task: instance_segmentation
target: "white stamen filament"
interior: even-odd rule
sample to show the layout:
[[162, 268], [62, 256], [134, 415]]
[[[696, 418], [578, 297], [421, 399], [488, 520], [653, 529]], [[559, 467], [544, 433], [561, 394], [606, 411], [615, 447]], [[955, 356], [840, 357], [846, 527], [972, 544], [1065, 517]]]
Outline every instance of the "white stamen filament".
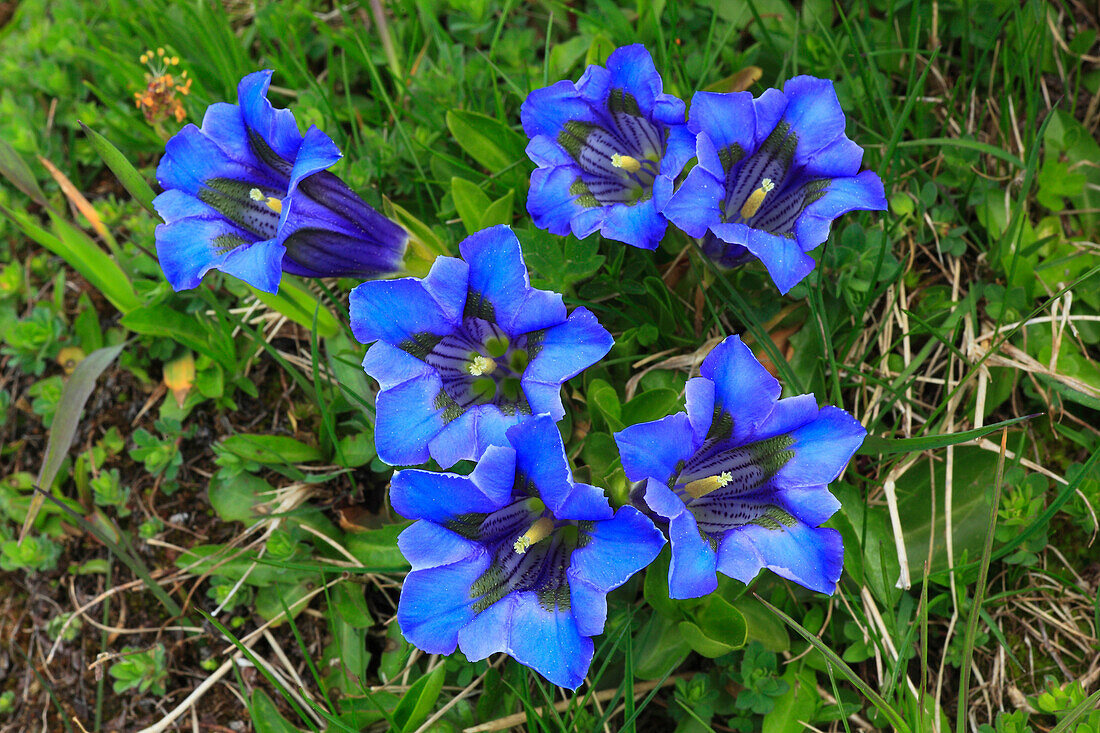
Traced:
[[711, 476], [696, 480], [689, 483], [684, 487], [685, 492], [694, 498], [699, 498], [727, 485], [732, 481], [732, 475], [728, 470], [718, 475]]
[[754, 190], [745, 202], [740, 211], [741, 218], [747, 220], [756, 214], [763, 202], [767, 194], [775, 188], [774, 182], [769, 178], [763, 178], [759, 187]]

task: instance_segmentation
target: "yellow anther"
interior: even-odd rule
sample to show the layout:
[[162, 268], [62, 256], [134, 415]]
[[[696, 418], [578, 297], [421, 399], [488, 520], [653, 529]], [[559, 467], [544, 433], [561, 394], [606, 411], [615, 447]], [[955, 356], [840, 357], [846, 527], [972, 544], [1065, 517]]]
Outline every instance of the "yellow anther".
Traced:
[[164, 48], [162, 47], [158, 47], [156, 51], [157, 55], [161, 57], [163, 57], [166, 53]]
[[147, 53], [143, 53], [139, 58], [140, 62], [144, 64], [149, 62], [149, 56]]
[[631, 173], [635, 173], [641, 169], [641, 165], [638, 160], [630, 156], [615, 153], [611, 157], [612, 165], [617, 168], [621, 168]]
[[552, 519], [548, 517], [542, 517], [534, 522], [528, 530], [516, 540], [513, 546], [514, 551], [519, 554], [524, 554], [533, 545], [549, 536], [554, 527], [554, 523]]
[[180, 60], [178, 56], [174, 56], [169, 59], [168, 58], [168, 63], [173, 66], [178, 65]]
[[257, 188], [252, 188], [249, 192], [249, 197], [253, 200], [259, 202], [263, 202], [272, 210], [276, 213], [281, 213], [281, 208], [282, 200], [275, 197], [271, 197], [265, 196], [261, 190]]
[[490, 374], [496, 369], [497, 363], [492, 359], [479, 354], [473, 358], [467, 366], [467, 371], [473, 376], [482, 376]]
[[684, 488], [687, 493], [694, 498], [699, 498], [727, 485], [732, 481], [732, 474], [727, 471], [715, 476], [711, 476], [693, 481], [687, 484]]
[[754, 190], [741, 208], [740, 213], [741, 218], [748, 219], [755, 215], [763, 202], [767, 194], [775, 188], [774, 182], [769, 178], [764, 178], [761, 182], [760, 187]]

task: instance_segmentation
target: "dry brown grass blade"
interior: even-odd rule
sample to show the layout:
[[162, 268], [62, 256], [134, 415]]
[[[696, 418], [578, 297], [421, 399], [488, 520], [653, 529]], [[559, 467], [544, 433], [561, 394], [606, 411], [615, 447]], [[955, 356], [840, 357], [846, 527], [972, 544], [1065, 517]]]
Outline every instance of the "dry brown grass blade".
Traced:
[[39, 161], [46, 169], [58, 184], [62, 192], [72, 204], [88, 221], [97, 234], [105, 241], [113, 245], [114, 240], [95, 208], [60, 170], [47, 159], [42, 156], [38, 156]]

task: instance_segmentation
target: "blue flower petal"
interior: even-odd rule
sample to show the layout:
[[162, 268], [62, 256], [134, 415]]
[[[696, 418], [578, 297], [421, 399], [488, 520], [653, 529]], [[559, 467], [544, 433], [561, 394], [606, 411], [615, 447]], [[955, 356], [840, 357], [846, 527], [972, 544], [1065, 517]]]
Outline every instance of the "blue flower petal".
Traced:
[[833, 219], [852, 210], [884, 210], [887, 204], [881, 179], [873, 171], [864, 171], [857, 176], [849, 178], [840, 178], [830, 181], [823, 197], [807, 206], [794, 225], [794, 232], [801, 247], [807, 251], [827, 240]]
[[795, 429], [790, 433], [795, 441], [791, 448], [796, 455], [777, 473], [776, 480], [781, 485], [794, 487], [826, 484], [836, 479], [864, 440], [866, 431], [861, 424], [846, 412], [836, 407], [825, 406], [812, 421]]
[[606, 593], [625, 583], [632, 575], [650, 564], [656, 557], [665, 543], [664, 537], [648, 518], [631, 506], [624, 506], [617, 511], [613, 519], [596, 523], [589, 534], [589, 542], [572, 553], [569, 576], [577, 578]]
[[535, 486], [542, 500], [555, 515], [561, 517], [558, 512], [563, 502], [568, 498], [574, 487], [562, 439], [554, 420], [549, 415], [543, 414], [528, 419], [508, 429], [507, 438], [516, 451], [516, 473], [524, 477]]
[[[746, 227], [740, 224], [719, 224], [711, 227], [711, 231], [720, 238], [728, 242], [742, 244], [763, 263], [780, 293], [785, 294], [809, 274], [817, 263], [804, 252], [796, 238], [777, 235]], [[735, 241], [743, 237], [744, 241]]]
[[688, 380], [685, 386], [685, 397], [687, 414], [691, 423], [695, 446], [702, 445], [713, 423], [716, 392], [715, 383], [710, 379], [702, 377], [696, 377]]
[[[364, 343], [379, 340], [396, 345], [409, 341], [415, 345], [417, 336], [424, 334], [446, 335], [458, 327], [458, 319], [450, 317], [426, 289], [420, 280], [413, 278], [402, 278], [394, 280], [365, 282], [356, 287], [350, 295], [350, 314], [353, 333], [360, 342]], [[438, 257], [433, 267], [446, 267], [450, 258]]]
[[[654, 198], [631, 205], [616, 203], [606, 207], [606, 214], [600, 233], [605, 237], [647, 250], [654, 250], [659, 244], [667, 228], [667, 220], [657, 212], [656, 193]], [[662, 179], [658, 177], [655, 184]]]
[[585, 231], [577, 232], [572, 220], [583, 209], [576, 201], [578, 195], [571, 192], [570, 188], [578, 178], [576, 171], [568, 167], [561, 166], [552, 168], [539, 168], [532, 172], [529, 192], [527, 200], [527, 209], [536, 226], [563, 237], [573, 231], [582, 239], [599, 228], [599, 222], [595, 222]]
[[477, 543], [467, 539], [437, 524], [427, 521], [418, 521], [403, 530], [398, 538], [398, 546], [402, 554], [410, 563], [413, 571], [449, 565], [466, 559], [483, 551]]
[[[703, 132], [716, 152], [734, 145], [738, 145], [746, 156], [755, 150], [755, 118], [752, 93], [746, 92], [722, 94], [707, 92], [696, 92], [692, 97], [688, 123], [690, 129], [697, 133]], [[706, 163], [708, 170], [715, 174], [722, 172], [721, 163], [715, 168], [714, 161], [708, 154]], [[704, 155], [700, 152], [700, 161], [703, 162]]]
[[488, 446], [507, 446], [506, 430], [523, 418], [521, 415], [504, 415], [496, 405], [478, 405], [468, 409], [455, 419], [448, 423], [431, 440], [429, 447], [432, 458], [443, 468], [449, 467], [461, 460], [476, 460]]
[[471, 593], [473, 584], [489, 566], [490, 558], [483, 551], [479, 556], [449, 565], [411, 572], [406, 578], [402, 587], [397, 615], [398, 622], [405, 637], [418, 648], [433, 654], [449, 654], [454, 651], [458, 641], [459, 630], [474, 618]]
[[778, 504], [803, 523], [811, 527], [817, 527], [825, 522], [840, 509], [841, 504], [827, 489], [824, 485], [781, 489], [775, 494]]
[[649, 478], [664, 483], [674, 474], [680, 461], [690, 458], [694, 451], [692, 428], [686, 413], [677, 413], [655, 421], [635, 424], [613, 434], [620, 453], [622, 465], [628, 479], [632, 481], [640, 481]]
[[782, 91], [789, 101], [783, 117], [798, 137], [798, 142], [793, 163], [795, 167], [801, 167], [819, 151], [844, 134], [845, 116], [836, 95], [832, 81], [808, 76], [798, 76], [787, 81]]
[[687, 510], [670, 519], [668, 531], [672, 546], [672, 554], [668, 578], [670, 598], [676, 599], [697, 598], [708, 594], [717, 588], [716, 565], [716, 553], [701, 534], [694, 516]]
[[571, 81], [563, 80], [548, 87], [532, 91], [521, 105], [520, 114], [525, 133], [531, 138], [542, 135], [555, 141], [567, 122], [576, 120], [593, 122], [597, 120], [589, 102]]
[[799, 174], [807, 178], [834, 178], [851, 177], [858, 173], [863, 157], [863, 152], [862, 148], [842, 134], [830, 144], [807, 158]]
[[288, 187], [288, 193], [293, 194], [300, 182], [305, 178], [330, 167], [342, 157], [342, 153], [331, 138], [315, 126], [311, 126], [304, 137], [295, 157]]
[[575, 163], [574, 159], [558, 144], [551, 138], [545, 135], [537, 135], [532, 137], [525, 150], [529, 158], [540, 168], [551, 168], [559, 166], [570, 166]]
[[[777, 380], [768, 373], [738, 336], [734, 335], [727, 338], [712, 350], [704, 360], [700, 370], [701, 374], [715, 383], [715, 402], [723, 411], [731, 416], [733, 422], [731, 439], [733, 443], [740, 443], [755, 433], [758, 427], [768, 416], [781, 392], [781, 387]], [[699, 414], [697, 419], [701, 422], [707, 417]]]
[[595, 316], [584, 307], [578, 307], [561, 323], [546, 330], [541, 338], [537, 352], [531, 360], [521, 378], [523, 388], [534, 413], [547, 412], [556, 420], [565, 415], [560, 396], [561, 385], [604, 357], [613, 345], [613, 337], [599, 323]]
[[583, 681], [592, 659], [594, 647], [591, 639], [580, 634], [575, 621], [568, 611], [545, 611], [535, 592], [517, 593], [516, 605], [512, 618], [509, 653], [519, 662], [532, 668], [554, 684], [570, 689], [576, 689]]
[[401, 349], [381, 341], [377, 341], [367, 350], [362, 365], [367, 374], [379, 382], [380, 387], [383, 391], [411, 380], [433, 374], [434, 370], [424, 362]]
[[[663, 83], [660, 75], [657, 71], [648, 50], [640, 43], [617, 48], [607, 59], [606, 65], [609, 75], [609, 88], [613, 90], [623, 89], [633, 96], [643, 114], [652, 111], [658, 96], [662, 94]], [[680, 122], [683, 122], [684, 114], [683, 102], [680, 100]]]
[[755, 126], [755, 135], [753, 150], [759, 147], [773, 131], [780, 121], [788, 106], [788, 98], [781, 90], [770, 88], [753, 100], [753, 108], [756, 121]]
[[302, 142], [302, 138], [292, 112], [287, 109], [275, 109], [266, 97], [272, 74], [272, 70], [262, 70], [245, 76], [238, 85], [238, 100], [246, 126], [279, 156], [288, 162], [293, 161]]
[[718, 556], [718, 569], [724, 574], [746, 583], [751, 582], [762, 566], [781, 576], [816, 591], [830, 595], [834, 591], [843, 569], [843, 548], [839, 533], [830, 528], [810, 528], [800, 523], [775, 531], [752, 523], [727, 533], [720, 542]]
[[438, 374], [431, 373], [410, 380], [379, 393], [376, 403], [375, 441], [377, 453], [380, 459], [390, 465], [399, 466], [417, 465], [425, 462], [429, 459], [428, 442], [441, 431], [445, 424], [441, 415], [442, 410], [434, 407], [434, 402], [442, 387]]
[[[172, 224], [180, 220], [192, 218], [199, 218], [223, 221], [224, 217], [218, 212], [197, 198], [178, 189], [168, 189], [154, 198], [153, 204], [157, 213], [166, 224]], [[190, 242], [187, 246], [195, 246], [200, 243]]]
[[468, 290], [478, 295], [492, 305], [495, 321], [509, 334], [515, 336], [560, 323], [565, 319], [566, 309], [560, 294], [531, 288], [519, 241], [507, 225], [497, 225], [480, 231], [466, 238], [460, 245], [461, 256], [470, 265]]
[[[390, 482], [390, 500], [395, 511], [407, 518], [430, 521], [442, 525], [464, 514], [473, 513], [490, 513], [506, 505], [508, 496], [502, 501], [499, 495], [489, 496], [469, 476], [412, 469], [395, 472]], [[511, 452], [507, 448], [496, 448], [506, 456]], [[512, 476], [508, 476], [508, 489], [511, 488]], [[488, 478], [483, 470], [481, 477], [483, 481]]]
[[178, 189], [196, 197], [205, 187], [205, 182], [213, 178], [223, 178], [246, 181], [254, 184], [283, 189], [285, 182], [259, 169], [241, 164], [227, 155], [223, 148], [193, 125], [187, 125], [165, 144], [165, 153], [157, 167], [157, 180], [164, 189]]
[[582, 580], [573, 576], [571, 566], [569, 580], [571, 611], [579, 633], [585, 636], [592, 636], [602, 633], [606, 622], [607, 610], [606, 591], [595, 588]]
[[666, 143], [665, 153], [661, 160], [660, 174], [668, 179], [670, 184], [680, 174], [684, 167], [696, 154], [696, 135], [689, 130], [685, 124], [680, 124], [669, 128]]
[[208, 107], [204, 115], [201, 128], [203, 134], [220, 147], [226, 156], [248, 167], [261, 169], [266, 166], [253, 152], [247, 129], [239, 105], [224, 103], [216, 103]]
[[463, 628], [458, 631], [458, 638], [462, 652], [470, 662], [482, 660], [495, 652], [509, 652], [509, 641], [512, 631], [513, 622], [512, 618], [517, 602], [514, 595], [508, 595], [480, 612]]
[[[703, 166], [699, 165], [690, 171], [684, 181], [660, 212], [680, 229], [692, 237], [698, 238], [703, 236], [710, 226], [721, 221], [721, 206], [725, 193], [724, 183], [709, 173]], [[705, 143], [701, 142], [706, 135], [700, 135], [700, 151]]]
[[269, 293], [277, 293], [282, 275], [282, 264], [285, 252], [285, 247], [272, 239], [239, 246], [225, 255], [221, 263], [216, 265], [217, 269], [247, 282], [259, 290]]

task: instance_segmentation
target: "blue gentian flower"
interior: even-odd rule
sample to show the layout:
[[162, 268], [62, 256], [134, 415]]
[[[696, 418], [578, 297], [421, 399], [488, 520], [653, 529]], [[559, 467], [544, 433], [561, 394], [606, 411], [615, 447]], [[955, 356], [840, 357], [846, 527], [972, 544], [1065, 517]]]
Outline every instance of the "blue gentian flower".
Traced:
[[390, 489], [391, 504], [399, 514], [419, 520], [401, 533], [398, 547], [413, 566], [402, 587], [397, 618], [407, 640], [428, 653], [451, 654], [458, 645], [472, 662], [503, 651], [559, 686], [575, 689], [582, 682], [593, 656], [592, 636], [602, 632], [606, 617], [606, 594], [654, 560], [666, 540], [642, 513], [627, 505], [614, 513], [600, 488], [573, 482], [559, 431], [550, 415], [539, 415], [507, 430], [508, 447], [489, 446], [470, 476], [408, 469], [394, 474]]
[[561, 295], [531, 288], [518, 240], [508, 226], [500, 225], [475, 233], [459, 244], [463, 260], [439, 256], [426, 277], [367, 282], [358, 286], [350, 296], [351, 327], [361, 343], [374, 341], [363, 362], [364, 369], [382, 385], [376, 404], [375, 442], [379, 458], [392, 465], [415, 465], [434, 458], [444, 469], [463, 459], [476, 460], [487, 445], [505, 445], [505, 429], [530, 415], [549, 412], [555, 420], [564, 416], [559, 387], [605, 355], [614, 341], [587, 308], [577, 308], [568, 315]]
[[165, 190], [153, 203], [165, 223], [156, 227], [156, 248], [162, 269], [174, 290], [195, 288], [208, 270], [217, 269], [241, 279], [266, 292], [277, 292], [282, 272], [310, 277], [349, 276], [368, 278], [400, 270], [408, 236], [402, 228], [370, 207], [341, 180], [325, 170], [342, 156], [336, 145], [325, 133], [312, 126], [303, 137], [290, 110], [273, 108], [266, 96], [272, 73], [267, 69], [244, 76], [238, 87], [239, 104], [216, 103], [207, 109], [201, 128], [189, 124], [166, 143], [166, 151], [157, 168], [157, 179]]
[[694, 153], [693, 136], [686, 127], [684, 102], [663, 92], [663, 83], [647, 50], [637, 44], [617, 49], [609, 56], [606, 68], [590, 65], [578, 83], [565, 80], [531, 93], [521, 106], [521, 120], [530, 140], [526, 153], [540, 167], [532, 173], [527, 207], [537, 226], [560, 236], [571, 232], [581, 239], [600, 229], [602, 236], [646, 249], [655, 249], [667, 228], [667, 220], [658, 213], [673, 191], [673, 181]]
[[836, 407], [819, 408], [812, 393], [778, 400], [782, 388], [737, 336], [731, 336], [712, 350], [701, 365], [701, 377], [689, 380], [686, 387], [687, 411], [652, 422], [633, 425], [615, 435], [627, 478], [644, 483], [644, 506], [668, 522], [667, 531], [673, 545], [668, 587], [673, 598], [693, 598], [715, 590], [717, 571], [748, 584], [763, 566], [814, 591], [832, 593], [843, 569], [843, 549], [838, 531], [820, 527], [840, 506], [825, 486], [837, 478], [867, 433], [853, 417]]
[[703, 238], [703, 251], [722, 266], [733, 267], [754, 255], [762, 261], [781, 293], [786, 293], [813, 269], [815, 261], [806, 253], [827, 240], [832, 220], [851, 210], [882, 210], [887, 207], [882, 182], [873, 171], [859, 172], [863, 150], [845, 136], [845, 118], [831, 81], [801, 75], [788, 81], [783, 91], [770, 89], [754, 100], [749, 92], [726, 94], [698, 92], [692, 98], [688, 127], [696, 136], [698, 163], [661, 211], [669, 220], [692, 237]]

